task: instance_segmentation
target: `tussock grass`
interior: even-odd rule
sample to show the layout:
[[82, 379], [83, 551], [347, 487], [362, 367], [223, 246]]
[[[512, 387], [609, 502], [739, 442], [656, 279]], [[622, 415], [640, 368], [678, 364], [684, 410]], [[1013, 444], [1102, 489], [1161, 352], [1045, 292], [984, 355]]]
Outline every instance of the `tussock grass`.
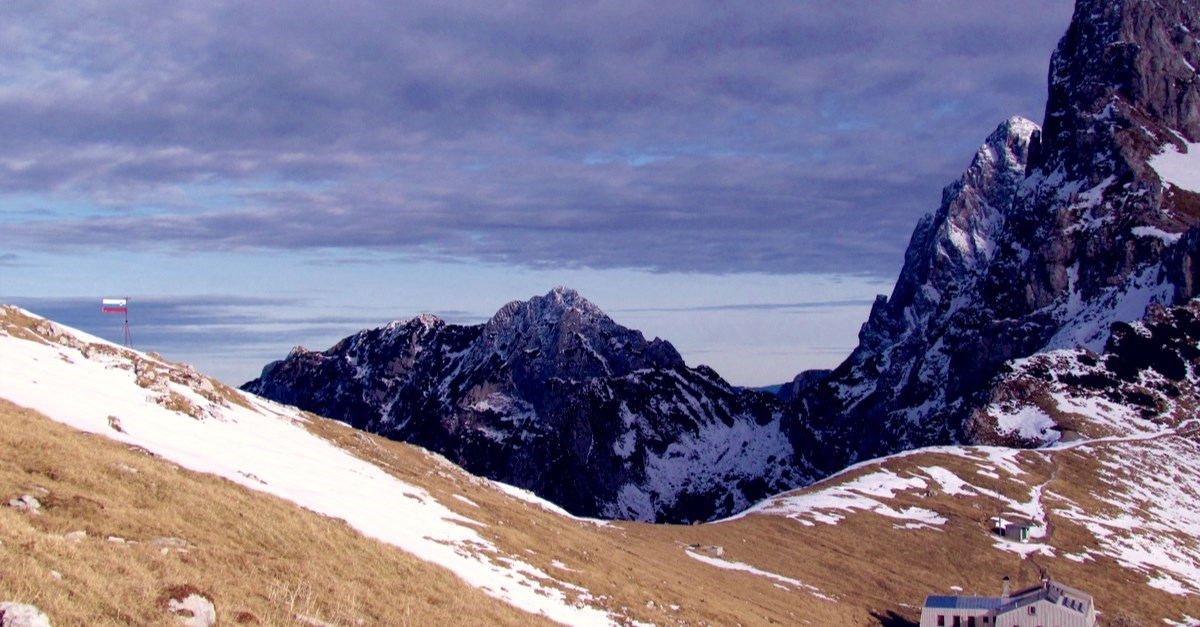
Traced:
[[254, 492], [215, 476], [195, 473], [105, 438], [79, 432], [0, 399], [0, 503], [29, 494], [43, 504], [37, 514], [0, 506], [0, 598], [36, 604], [58, 625], [177, 625], [165, 607], [167, 595], [182, 589], [196, 591], [215, 602], [219, 624], [289, 625], [302, 616], [338, 625], [422, 625], [445, 624], [520, 625], [548, 623], [484, 595], [445, 570], [419, 560], [395, 548], [362, 536], [340, 521], [315, 514], [276, 497]]

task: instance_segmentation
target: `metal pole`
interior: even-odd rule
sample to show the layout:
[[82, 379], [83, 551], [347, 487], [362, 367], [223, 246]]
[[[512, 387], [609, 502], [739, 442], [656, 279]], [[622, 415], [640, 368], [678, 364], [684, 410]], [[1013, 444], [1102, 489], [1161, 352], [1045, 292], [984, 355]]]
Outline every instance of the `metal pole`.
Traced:
[[129, 301], [128, 297], [125, 297], [125, 301], [123, 333], [123, 338], [126, 348], [131, 348], [131, 336], [129, 326], [129, 320], [128, 313]]

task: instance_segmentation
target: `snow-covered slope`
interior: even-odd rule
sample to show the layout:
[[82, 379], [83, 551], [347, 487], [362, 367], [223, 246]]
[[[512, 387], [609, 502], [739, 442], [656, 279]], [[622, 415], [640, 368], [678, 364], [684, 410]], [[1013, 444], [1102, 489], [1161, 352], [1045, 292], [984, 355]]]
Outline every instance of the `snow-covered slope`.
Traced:
[[975, 441], [999, 444], [1035, 446], [1066, 440], [1152, 434], [1196, 418], [1200, 409], [1200, 301], [1194, 300], [1184, 306], [1152, 309], [1143, 321], [1115, 324], [1102, 354], [1082, 348], [1050, 351], [1012, 362], [990, 390], [987, 403], [973, 414], [967, 426]]
[[[960, 577], [950, 591], [997, 594], [1000, 576], [1054, 577], [1095, 593], [1105, 618], [1137, 615], [1161, 624], [1194, 625], [1200, 611], [1200, 422], [1194, 417], [1173, 428], [1162, 424], [1151, 430], [1138, 419], [1122, 429], [1120, 419], [1104, 421], [1124, 434], [1057, 444], [1036, 450], [981, 446], [954, 446], [922, 448], [859, 464], [802, 491], [773, 497], [720, 525], [784, 516], [806, 530], [845, 528], [851, 538], [861, 537], [864, 521], [874, 519], [875, 542], [917, 547], [910, 556], [899, 551], [872, 553], [885, 570], [895, 563], [917, 578], [928, 577], [933, 569], [948, 568]], [[1004, 537], [995, 531], [997, 517], [1030, 524], [1028, 543]], [[980, 574], [990, 574], [996, 589], [979, 588]], [[824, 580], [804, 579], [829, 590]]]
[[450, 510], [421, 488], [405, 483], [304, 429], [309, 418], [297, 410], [230, 389], [189, 369], [147, 354], [132, 351], [53, 323], [16, 308], [0, 307], [0, 396], [73, 427], [135, 445], [192, 470], [217, 474], [247, 487], [281, 496], [313, 511], [344, 520], [363, 533], [450, 569], [469, 583], [520, 608], [571, 624], [609, 624], [615, 617], [589, 606], [586, 591], [572, 590], [573, 603], [566, 600], [567, 584], [554, 585], [555, 577], [502, 552], [476, 531], [480, 524]]

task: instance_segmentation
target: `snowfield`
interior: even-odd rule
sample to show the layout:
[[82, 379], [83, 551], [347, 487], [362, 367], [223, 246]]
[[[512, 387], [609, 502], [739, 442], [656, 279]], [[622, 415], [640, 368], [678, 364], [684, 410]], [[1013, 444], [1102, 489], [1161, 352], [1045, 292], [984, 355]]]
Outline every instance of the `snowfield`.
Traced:
[[[303, 429], [306, 419], [299, 411], [235, 391], [231, 403], [219, 395], [208, 380], [188, 372], [173, 377], [164, 374], [181, 367], [39, 319], [23, 310], [4, 306], [0, 312], [0, 396], [70, 426], [138, 446], [191, 470], [215, 474], [247, 487], [282, 497], [320, 514], [342, 519], [365, 535], [376, 538], [450, 570], [470, 584], [517, 607], [568, 624], [613, 625], [615, 617], [592, 607], [567, 603], [562, 587], [543, 585], [555, 578], [512, 557], [491, 560], [502, 553], [472, 528], [481, 524], [452, 512], [423, 489], [405, 483]], [[11, 325], [18, 316], [36, 319], [40, 335], [54, 339], [48, 342]]]

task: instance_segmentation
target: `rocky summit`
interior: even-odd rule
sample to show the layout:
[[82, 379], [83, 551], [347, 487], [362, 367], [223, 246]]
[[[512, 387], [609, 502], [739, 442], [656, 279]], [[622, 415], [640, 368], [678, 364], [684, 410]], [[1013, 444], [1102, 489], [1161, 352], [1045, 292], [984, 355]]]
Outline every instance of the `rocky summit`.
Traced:
[[353, 335], [323, 353], [296, 348], [286, 359], [271, 364], [243, 389], [441, 453], [470, 471], [529, 489], [579, 515], [650, 521], [691, 522], [734, 513], [771, 494], [813, 479], [796, 461], [784, 403], [770, 394], [735, 389], [707, 367], [689, 368], [671, 344], [622, 327], [573, 290], [558, 287], [547, 295], [505, 305], [486, 323], [473, 326], [451, 325], [429, 315]]

